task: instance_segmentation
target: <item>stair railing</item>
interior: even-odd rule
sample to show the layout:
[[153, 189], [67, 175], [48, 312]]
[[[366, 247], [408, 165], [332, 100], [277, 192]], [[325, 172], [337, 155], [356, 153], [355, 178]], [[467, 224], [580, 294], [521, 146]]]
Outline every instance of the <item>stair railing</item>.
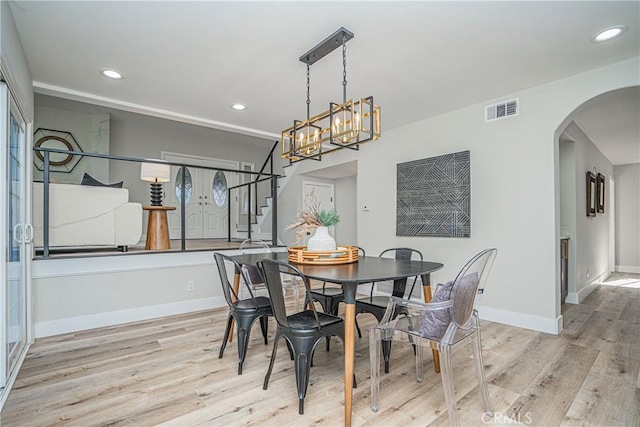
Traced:
[[[248, 206], [247, 221], [247, 238], [251, 240], [252, 230], [252, 214], [257, 217], [258, 213], [258, 184], [265, 181], [272, 181], [269, 190], [269, 195], [272, 199], [272, 207], [271, 211], [272, 217], [272, 244], [277, 245], [277, 188], [278, 184], [277, 180], [280, 176], [273, 173], [274, 165], [273, 158], [273, 154], [280, 141], [276, 141], [270, 151], [258, 172], [253, 172], [245, 171], [245, 173], [252, 173], [253, 179], [246, 183], [241, 184], [228, 188], [228, 197], [231, 198], [231, 191], [239, 188], [247, 187]], [[231, 213], [229, 209], [228, 216], [229, 220], [228, 235], [228, 241], [231, 241], [231, 222], [230, 224]], [[264, 171], [269, 165], [269, 172]]]

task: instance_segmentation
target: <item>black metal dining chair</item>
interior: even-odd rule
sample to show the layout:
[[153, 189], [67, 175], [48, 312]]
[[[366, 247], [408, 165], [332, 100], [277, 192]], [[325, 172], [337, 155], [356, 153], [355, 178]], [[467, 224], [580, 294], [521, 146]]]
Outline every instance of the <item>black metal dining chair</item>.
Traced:
[[328, 313], [317, 312], [313, 304], [307, 309], [287, 316], [284, 298], [282, 292], [282, 278], [281, 273], [297, 275], [304, 284], [307, 297], [313, 303], [313, 297], [310, 293], [309, 279], [305, 276], [295, 267], [286, 263], [264, 259], [257, 262], [258, 266], [265, 280], [270, 297], [274, 315], [278, 326], [274, 341], [270, 364], [264, 380], [263, 389], [267, 390], [269, 381], [273, 368], [280, 338], [285, 338], [294, 362], [300, 414], [304, 414], [304, 400], [307, 391], [314, 350], [320, 341], [326, 337], [337, 336], [344, 342], [344, 322], [341, 318]]
[[[322, 289], [315, 288], [310, 290], [309, 294], [317, 301], [320, 303], [324, 312], [337, 316], [339, 311], [339, 303], [344, 301], [344, 293], [342, 287], [328, 286], [326, 280], [322, 285]], [[354, 245], [358, 250], [358, 256], [361, 257], [367, 256], [363, 248]], [[327, 337], [326, 344], [326, 350], [330, 351], [330, 337]], [[309, 303], [309, 298], [305, 296], [305, 308]]]
[[[370, 294], [368, 297], [356, 299], [356, 304], [355, 311], [356, 315], [363, 313], [369, 313], [374, 315], [379, 323], [385, 314], [390, 297], [404, 298], [409, 299], [413, 293], [417, 280], [417, 276], [412, 278], [394, 280], [391, 295], [374, 295], [375, 282], [372, 284]], [[385, 250], [380, 253], [379, 257], [383, 258], [392, 254], [396, 260], [408, 260], [415, 259], [423, 261], [423, 256], [421, 252], [415, 249], [401, 247], [403, 248], [390, 248]], [[389, 373], [389, 361], [391, 349], [391, 341], [383, 341], [382, 346], [385, 364], [385, 373]], [[393, 313], [392, 320], [402, 313], [402, 308], [401, 308]], [[356, 320], [356, 326], [359, 337], [363, 336]], [[409, 288], [409, 281], [411, 284]]]
[[[218, 358], [222, 358], [229, 336], [234, 319], [237, 327], [238, 365], [238, 375], [242, 374], [243, 365], [248, 347], [251, 329], [255, 321], [259, 318], [265, 345], [267, 345], [268, 317], [273, 315], [270, 298], [263, 296], [255, 296], [250, 285], [250, 281], [245, 272], [236, 261], [226, 255], [215, 252], [214, 256], [218, 269], [225, 299], [229, 307], [229, 311], [224, 336]], [[235, 268], [235, 272], [242, 275], [241, 282], [249, 297], [242, 300], [239, 295], [239, 290], [234, 289], [228, 278], [226, 262], [230, 263]]]

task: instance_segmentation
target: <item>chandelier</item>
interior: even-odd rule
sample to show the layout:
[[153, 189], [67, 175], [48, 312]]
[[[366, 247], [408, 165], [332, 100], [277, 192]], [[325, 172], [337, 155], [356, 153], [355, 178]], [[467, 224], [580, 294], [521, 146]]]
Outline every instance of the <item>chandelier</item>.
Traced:
[[[353, 38], [354, 34], [344, 28], [340, 28], [298, 59], [306, 64], [307, 114], [306, 121], [294, 120], [293, 126], [282, 131], [281, 137], [282, 157], [288, 159], [292, 163], [307, 159], [321, 160], [322, 155], [345, 148], [355, 150], [359, 150], [359, 144], [378, 139], [380, 135], [380, 107], [374, 104], [372, 96], [364, 98], [347, 100], [346, 45], [347, 41]], [[340, 46], [342, 46], [343, 66], [343, 98], [342, 103], [338, 104], [331, 102], [328, 110], [314, 116], [310, 118], [310, 66]]]

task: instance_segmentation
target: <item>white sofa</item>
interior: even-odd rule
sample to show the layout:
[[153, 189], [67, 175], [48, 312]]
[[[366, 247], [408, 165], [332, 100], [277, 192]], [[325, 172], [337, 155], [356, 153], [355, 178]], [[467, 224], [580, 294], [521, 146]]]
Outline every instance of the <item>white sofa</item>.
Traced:
[[[49, 188], [49, 247], [106, 246], [122, 247], [126, 251], [127, 246], [137, 244], [142, 234], [142, 207], [140, 203], [129, 202], [129, 193], [127, 189], [119, 188], [89, 186], [83, 185], [50, 183]], [[34, 242], [36, 247], [43, 247], [43, 183], [33, 183], [33, 212]]]

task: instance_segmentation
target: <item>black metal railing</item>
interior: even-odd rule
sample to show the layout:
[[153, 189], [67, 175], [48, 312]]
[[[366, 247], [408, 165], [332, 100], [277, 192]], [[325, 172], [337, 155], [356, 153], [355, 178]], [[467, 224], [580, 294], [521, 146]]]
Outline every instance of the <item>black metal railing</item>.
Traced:
[[[50, 184], [51, 164], [50, 157], [51, 153], [102, 159], [137, 163], [154, 163], [180, 167], [181, 172], [180, 217], [181, 222], [180, 229], [181, 252], [186, 250], [186, 203], [185, 190], [186, 168], [192, 168], [255, 175], [256, 179], [250, 182], [265, 181], [271, 181], [271, 193], [274, 203], [272, 212], [273, 216], [272, 239], [273, 244], [277, 244], [277, 191], [277, 179], [281, 176], [273, 173], [273, 163], [269, 173], [265, 172], [263, 167], [260, 172], [248, 171], [227, 168], [211, 167], [151, 159], [143, 159], [131, 157], [63, 150], [50, 148], [34, 147], [33, 150], [41, 153], [43, 158], [43, 250], [43, 258], [48, 258], [50, 254], [49, 236]], [[265, 163], [273, 156], [274, 145]], [[231, 241], [230, 226], [227, 241]], [[231, 203], [229, 197], [229, 213]]]
[[[257, 216], [259, 207], [258, 185], [266, 181], [272, 181], [268, 189], [268, 197], [272, 197], [271, 216], [272, 222], [271, 226], [272, 230], [272, 244], [277, 246], [277, 178], [273, 179], [273, 176], [279, 176], [273, 174], [274, 165], [273, 158], [273, 154], [276, 148], [280, 144], [277, 140], [272, 147], [262, 166], [258, 172], [253, 172], [254, 180], [228, 188], [229, 198], [231, 198], [231, 190], [239, 190], [247, 186], [247, 198], [249, 203], [249, 207], [247, 215], [247, 238], [252, 239], [252, 226], [253, 220], [251, 207], [253, 207], [253, 215]], [[228, 240], [231, 240], [231, 228], [229, 223]], [[229, 209], [228, 219], [231, 220], [231, 213]], [[269, 172], [264, 171], [269, 165]]]

